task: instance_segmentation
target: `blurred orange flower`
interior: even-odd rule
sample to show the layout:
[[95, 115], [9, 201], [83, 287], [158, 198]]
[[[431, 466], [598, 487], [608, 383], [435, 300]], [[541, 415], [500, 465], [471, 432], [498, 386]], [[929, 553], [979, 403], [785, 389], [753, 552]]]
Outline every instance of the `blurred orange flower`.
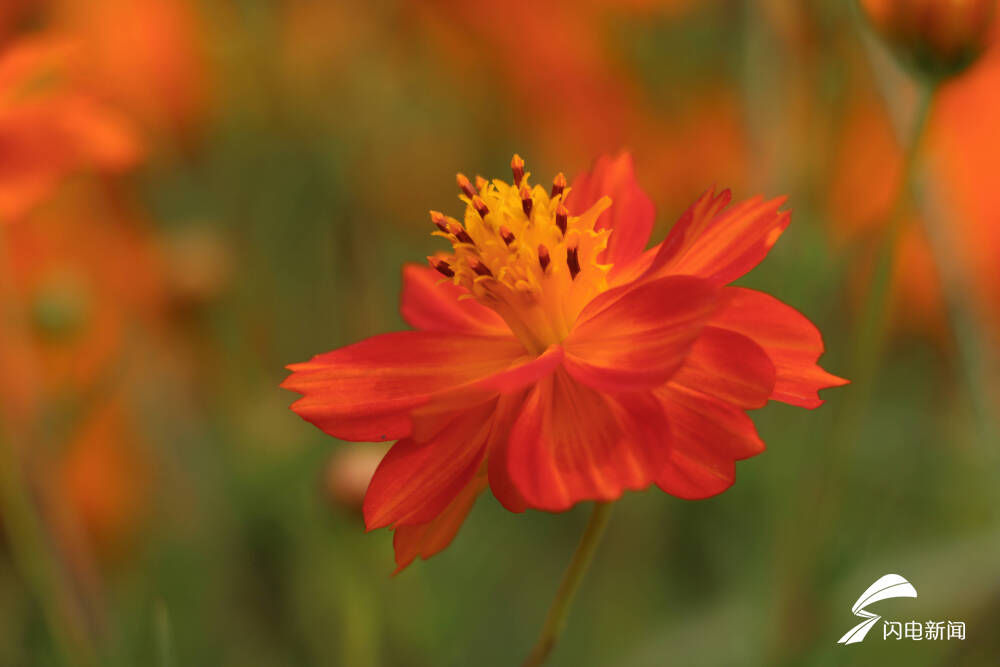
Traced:
[[189, 136], [203, 120], [208, 109], [208, 60], [206, 56], [205, 31], [199, 13], [190, 0], [52, 0], [52, 25], [74, 36], [81, 44], [81, 55], [102, 93], [125, 109], [139, 124], [157, 134], [167, 133], [182, 138]]
[[0, 223], [18, 219], [52, 192], [58, 183], [71, 172], [90, 168], [109, 171], [119, 171], [136, 164], [140, 154], [139, 144], [128, 120], [120, 113], [102, 102], [84, 82], [77, 67], [79, 55], [76, 45], [50, 36], [20, 40], [0, 53]]
[[103, 559], [113, 558], [121, 553], [138, 528], [149, 501], [150, 467], [142, 445], [138, 444], [136, 433], [129, 423], [122, 399], [118, 397], [98, 404], [77, 428], [58, 457], [50, 482], [58, 503], [72, 514], [72, 525], [84, 531], [89, 543]]
[[786, 228], [790, 214], [778, 210], [784, 200], [751, 199], [728, 208], [730, 192], [704, 194], [677, 222], [664, 242], [646, 251], [655, 216], [652, 203], [635, 181], [630, 155], [602, 158], [569, 189], [561, 173], [549, 191], [531, 184], [518, 155], [512, 160], [513, 182], [458, 179], [465, 207], [464, 224], [435, 211], [430, 218], [454, 251], [428, 258], [433, 269], [406, 267], [401, 313], [418, 330], [381, 335], [293, 366], [283, 386], [304, 395], [291, 408], [329, 434], [350, 441], [398, 440], [375, 472], [364, 501], [367, 528], [393, 527], [398, 568], [442, 550], [451, 541], [479, 493], [488, 486], [506, 509], [561, 511], [583, 500], [609, 501], [654, 483], [672, 495], [695, 500], [718, 494], [734, 483], [734, 461], [760, 453], [765, 448], [746, 412], [774, 400], [813, 409], [821, 404], [817, 390], [846, 383], [815, 364], [824, 349], [819, 332], [802, 314], [764, 293], [726, 285], [758, 265]]
[[[1000, 225], [996, 225], [998, 202], [991, 176], [1000, 168], [1000, 139], [995, 130], [995, 120], [1000, 111], [1000, 48], [991, 48], [976, 66], [939, 89], [932, 111], [924, 153], [932, 176], [924, 182], [937, 199], [942, 212], [924, 220], [917, 210], [912, 213], [901, 237], [900, 254], [893, 275], [895, 320], [918, 330], [940, 332], [945, 324], [940, 270], [925, 231], [927, 224], [945, 227], [939, 231], [950, 241], [949, 255], [962, 266], [963, 286], [982, 315], [994, 324], [995, 335], [1000, 336], [1000, 277], [994, 265], [1000, 249]], [[902, 151], [886, 109], [871, 90], [859, 86], [847, 111], [835, 161], [829, 201], [835, 234], [842, 239], [855, 239], [875, 232], [887, 223], [901, 181]]]
[[[0, 314], [3, 318], [4, 341], [0, 345], [0, 419], [15, 436], [19, 450], [46, 484], [50, 498], [70, 503], [59, 510], [78, 517], [100, 551], [125, 539], [141, 509], [144, 484], [139, 471], [144, 460], [120, 394], [131, 371], [130, 341], [142, 340], [159, 325], [163, 302], [160, 263], [147, 232], [137, 220], [123, 219], [121, 210], [90, 184], [61, 188], [59, 194], [22, 223], [0, 228]], [[41, 423], [56, 424], [55, 429], [38, 429]]]
[[448, 65], [458, 70], [463, 80], [489, 83], [503, 88], [504, 118], [516, 133], [524, 133], [546, 154], [583, 166], [594, 155], [616, 150], [619, 146], [643, 146], [638, 166], [649, 178], [660, 204], [681, 207], [702, 191], [705, 183], [720, 180], [742, 188], [748, 166], [744, 121], [738, 98], [718, 75], [684, 87], [684, 97], [658, 108], [651, 90], [615, 43], [610, 28], [623, 18], [649, 12], [677, 16], [695, 1], [574, 2], [566, 0], [538, 3], [522, 0], [500, 3], [435, 0], [411, 5], [430, 36], [431, 45], [442, 52]]
[[941, 90], [930, 131], [930, 146], [933, 172], [948, 215], [940, 221], [946, 228], [941, 230], [948, 238], [970, 284], [961, 286], [970, 291], [983, 316], [994, 325], [995, 340], [1000, 341], [1000, 272], [997, 268], [997, 260], [1000, 255], [1000, 190], [996, 188], [995, 175], [1000, 172], [1000, 134], [997, 130], [997, 120], [1000, 116], [1000, 46], [991, 49], [980, 64]]

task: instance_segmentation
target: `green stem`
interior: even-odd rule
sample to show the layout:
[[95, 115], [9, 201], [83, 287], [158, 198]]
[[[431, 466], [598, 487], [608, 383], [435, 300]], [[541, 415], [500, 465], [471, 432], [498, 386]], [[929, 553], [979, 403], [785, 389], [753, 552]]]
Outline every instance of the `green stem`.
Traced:
[[879, 360], [884, 349], [888, 330], [892, 275], [899, 243], [906, 221], [906, 213], [911, 203], [911, 193], [916, 175], [920, 150], [930, 116], [936, 87], [930, 84], [923, 84], [919, 86], [917, 106], [910, 133], [905, 148], [900, 185], [889, 219], [888, 227], [879, 247], [849, 369], [852, 385], [844, 398], [839, 417], [832, 433], [833, 453], [840, 465], [829, 466], [832, 478], [825, 488], [836, 487], [841, 466], [845, 465], [868, 407], [880, 364]]
[[0, 510], [15, 565], [29, 589], [34, 592], [63, 663], [70, 666], [93, 665], [93, 657], [85, 632], [70, 619], [72, 612], [68, 607], [69, 603], [60, 589], [61, 576], [58, 565], [51, 556], [45, 529], [29, 490], [24, 482], [22, 465], [12, 444], [4, 439], [0, 432]]
[[809, 588], [808, 581], [830, 535], [826, 528], [835, 525], [839, 508], [838, 495], [844, 487], [843, 478], [847, 473], [853, 448], [859, 437], [863, 420], [868, 410], [887, 336], [892, 275], [898, 243], [904, 227], [921, 146], [930, 115], [935, 89], [933, 85], [925, 84], [920, 87], [916, 111], [905, 150], [900, 184], [885, 234], [881, 240], [850, 363], [848, 377], [852, 383], [844, 393], [829, 439], [828, 457], [821, 471], [810, 482], [812, 497], [792, 522], [799, 527], [785, 538], [789, 561], [785, 568], [786, 577], [779, 595], [779, 612], [782, 616], [777, 644], [770, 648], [780, 657], [794, 650], [800, 606], [810, 602], [801, 598]]
[[588, 568], [609, 520], [612, 503], [596, 502], [585, 530], [563, 578], [555, 598], [550, 608], [538, 640], [527, 659], [523, 662], [522, 667], [536, 667], [543, 664], [551, 653], [565, 627], [568, 614], [576, 592]]

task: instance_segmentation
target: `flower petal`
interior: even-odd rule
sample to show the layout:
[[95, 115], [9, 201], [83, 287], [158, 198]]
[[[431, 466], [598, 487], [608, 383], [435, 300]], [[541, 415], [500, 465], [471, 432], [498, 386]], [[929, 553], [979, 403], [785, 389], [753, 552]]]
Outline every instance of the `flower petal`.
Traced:
[[766, 404], [774, 388], [776, 373], [774, 365], [764, 350], [756, 343], [745, 335], [713, 326], [706, 326], [697, 340], [693, 345], [682, 366], [671, 379], [671, 383], [696, 390], [744, 409], [760, 408]]
[[665, 411], [671, 427], [671, 441], [669, 462], [657, 477], [656, 483], [665, 492], [678, 497], [693, 500], [710, 497], [727, 489], [734, 481], [734, 461], [756, 455], [765, 449], [749, 416], [740, 407], [672, 382], [654, 392]]
[[345, 440], [364, 441], [382, 441], [407, 437], [412, 429], [411, 410], [427, 403], [434, 396], [476, 381], [486, 380], [515, 366], [530, 365], [531, 359], [513, 336], [479, 336], [421, 331], [408, 331], [381, 335], [314, 357], [311, 361], [288, 366], [293, 372], [281, 386], [304, 395], [291, 406], [295, 412], [329, 434]]
[[511, 433], [505, 459], [510, 475], [528, 506], [548, 511], [561, 511], [582, 500], [615, 500], [627, 489], [638, 490], [649, 485], [659, 470], [665, 466], [669, 428], [661, 406], [649, 392], [636, 392], [620, 399], [601, 394], [575, 381], [566, 372], [558, 371], [541, 381], [531, 390]]
[[680, 366], [705, 323], [716, 310], [718, 289], [706, 281], [690, 276], [672, 276], [636, 286], [627, 285], [602, 293], [583, 309], [573, 330], [564, 342], [566, 353], [565, 367], [575, 379], [601, 391], [628, 391], [651, 388], [663, 384]]
[[651, 263], [648, 276], [694, 275], [710, 280], [716, 284], [726, 284], [747, 273], [763, 259], [788, 225], [791, 214], [778, 210], [786, 199], [780, 198], [765, 201], [759, 197], [749, 199], [723, 211], [730, 198], [728, 190], [716, 196], [710, 190], [677, 222]]
[[405, 321], [415, 328], [428, 331], [455, 332], [475, 334], [502, 335], [511, 333], [509, 327], [495, 312], [471, 298], [459, 299], [469, 294], [467, 290], [445, 279], [431, 268], [414, 264], [404, 266], [400, 311]]
[[493, 417], [496, 406], [495, 398], [476, 407], [456, 411], [426, 442], [408, 438], [395, 443], [378, 467], [365, 494], [363, 509], [367, 529], [372, 530], [391, 525], [410, 525], [430, 522], [443, 511], [477, 473], [486, 453], [486, 444], [494, 423]]
[[752, 339], [765, 350], [776, 368], [776, 380], [771, 399], [810, 409], [816, 408], [823, 403], [817, 393], [820, 389], [847, 384], [849, 381], [828, 373], [816, 363], [824, 351], [822, 337], [815, 325], [795, 309], [767, 294], [749, 289], [731, 287], [724, 290], [725, 305], [712, 320], [711, 325], [738, 332]]
[[407, 567], [417, 556], [426, 559], [439, 552], [449, 545], [456, 535], [479, 495], [486, 486], [486, 476], [475, 476], [438, 516], [426, 523], [402, 526], [395, 529], [393, 543], [397, 568], [393, 574], [397, 574]]
[[654, 390], [654, 394], [661, 403], [671, 426], [671, 441], [669, 461], [655, 481], [666, 492], [685, 499], [700, 499], [721, 493], [734, 482], [734, 461], [762, 452], [765, 444], [757, 437], [755, 426], [744, 410], [765, 406], [775, 384], [775, 369], [769, 357], [761, 347], [744, 335], [708, 325], [691, 350], [682, 367], [667, 384]]
[[604, 196], [610, 196], [613, 205], [601, 214], [594, 229], [613, 229], [607, 248], [599, 259], [603, 263], [613, 263], [615, 267], [612, 272], [625, 266], [641, 254], [648, 242], [653, 226], [655, 215], [653, 203], [640, 187], [634, 176], [634, 166], [632, 156], [625, 150], [614, 157], [606, 155], [597, 160], [590, 171], [579, 174], [573, 182], [566, 204], [573, 215], [581, 215]]
[[487, 456], [488, 481], [493, 495], [509, 512], [520, 513], [527, 509], [527, 504], [511, 477], [507, 462], [509, 456], [510, 434], [513, 425], [520, 414], [527, 392], [518, 394], [503, 396], [499, 400], [496, 413], [497, 425], [492, 434]]

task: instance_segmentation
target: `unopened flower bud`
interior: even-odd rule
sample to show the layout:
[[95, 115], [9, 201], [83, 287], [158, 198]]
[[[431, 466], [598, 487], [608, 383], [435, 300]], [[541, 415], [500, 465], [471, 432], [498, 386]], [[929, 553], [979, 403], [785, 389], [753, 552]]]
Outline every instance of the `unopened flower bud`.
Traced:
[[975, 61], [985, 48], [992, 26], [997, 0], [861, 0], [862, 5], [877, 30], [893, 48], [902, 61], [921, 75], [937, 80], [943, 79], [959, 74]]

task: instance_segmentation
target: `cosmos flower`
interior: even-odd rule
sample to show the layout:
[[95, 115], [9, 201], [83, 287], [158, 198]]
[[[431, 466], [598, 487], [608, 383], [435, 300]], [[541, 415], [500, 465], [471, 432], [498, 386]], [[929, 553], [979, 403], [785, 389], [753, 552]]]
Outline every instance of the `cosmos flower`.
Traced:
[[79, 40], [81, 51], [96, 87], [109, 99], [119, 105], [153, 138], [195, 139], [210, 107], [209, 80], [211, 65], [206, 52], [205, 37], [207, 33], [196, 3], [186, 0], [56, 0], [48, 12], [51, 25]]
[[363, 504], [367, 528], [392, 527], [398, 567], [440, 551], [452, 540], [479, 493], [488, 488], [506, 508], [517, 513], [529, 508], [558, 512], [584, 500], [610, 501], [653, 484], [680, 498], [701, 499], [720, 493], [734, 482], [734, 463], [765, 449], [747, 412], [773, 399], [808, 408], [820, 406], [819, 389], [845, 383], [815, 364], [824, 349], [819, 332], [802, 314], [765, 293], [727, 285], [761, 262], [788, 224], [790, 214], [779, 210], [783, 200], [751, 199], [729, 207], [731, 193], [708, 191], [677, 221], [665, 242], [645, 250], [655, 215], [652, 204], [636, 183], [629, 154], [602, 158], [570, 188], [560, 173], [549, 190], [531, 183], [519, 156], [512, 159], [513, 183], [459, 177], [465, 224], [436, 211], [430, 214], [438, 235], [452, 243], [452, 252], [429, 257], [431, 268], [406, 266], [401, 312], [415, 330], [380, 335], [289, 367], [293, 372], [282, 386], [304, 395], [291, 408], [335, 438], [359, 441], [397, 440], [375, 473]]
[[64, 177], [73, 172], [90, 168], [113, 172], [132, 167], [140, 157], [140, 147], [130, 122], [122, 115], [99, 100], [86, 85], [82, 84], [73, 63], [77, 62], [75, 45], [61, 39], [46, 36], [20, 39], [0, 54], [0, 167], [0, 223], [18, 219], [51, 194]]

